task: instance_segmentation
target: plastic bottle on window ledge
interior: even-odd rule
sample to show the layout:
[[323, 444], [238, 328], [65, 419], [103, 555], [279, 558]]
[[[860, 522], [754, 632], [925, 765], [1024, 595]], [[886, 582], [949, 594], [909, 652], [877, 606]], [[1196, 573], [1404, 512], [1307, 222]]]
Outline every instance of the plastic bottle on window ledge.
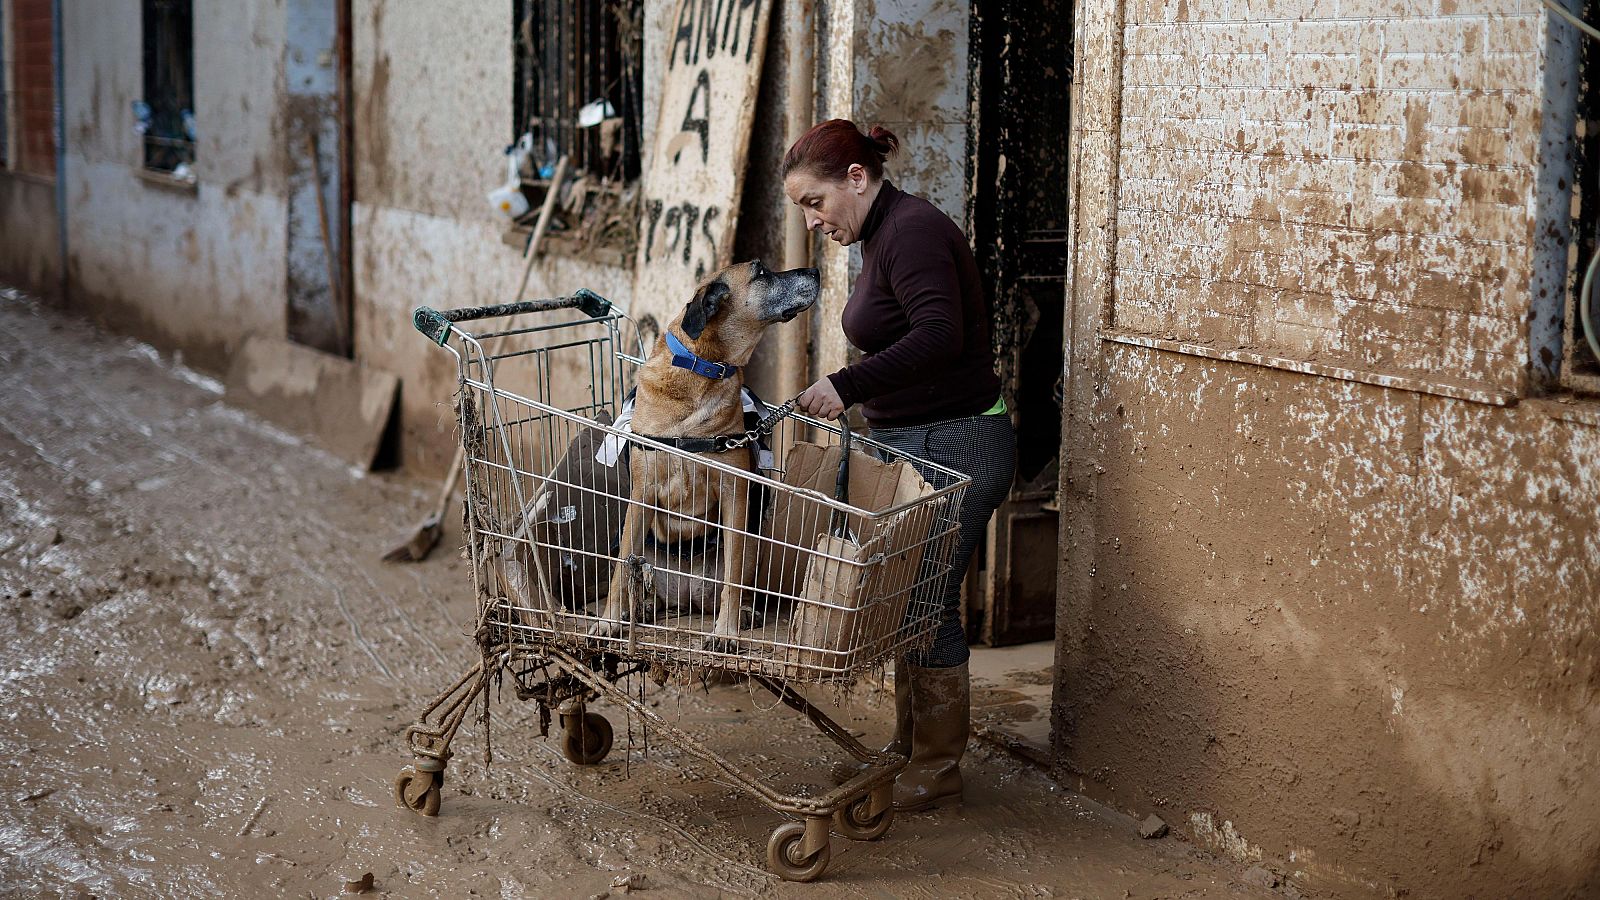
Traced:
[[508, 167], [507, 182], [500, 187], [490, 192], [487, 196], [490, 203], [494, 208], [512, 220], [519, 218], [529, 212], [530, 204], [521, 189], [521, 166], [532, 151], [532, 133], [524, 133], [516, 143], [507, 147], [505, 151]]
[[601, 98], [591, 102], [580, 109], [578, 115], [577, 123], [579, 128], [591, 128], [599, 125], [605, 120], [616, 116], [615, 110], [606, 99]]

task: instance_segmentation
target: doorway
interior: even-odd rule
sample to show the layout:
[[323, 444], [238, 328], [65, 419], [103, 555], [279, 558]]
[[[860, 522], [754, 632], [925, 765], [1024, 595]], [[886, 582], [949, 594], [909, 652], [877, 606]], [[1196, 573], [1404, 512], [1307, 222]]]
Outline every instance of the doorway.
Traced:
[[1072, 68], [1073, 5], [1067, 0], [973, 0], [970, 21], [970, 81], [974, 111], [969, 157], [970, 229], [995, 311], [994, 339], [1004, 395], [1018, 428], [1018, 468], [1011, 494], [991, 521], [984, 566], [968, 585], [968, 640], [998, 645], [1053, 639], [1058, 527], [1055, 503], [1060, 442], [1069, 183], [1067, 176]]
[[350, 58], [350, 0], [289, 0], [286, 9], [285, 67], [287, 85], [284, 135], [288, 165], [286, 260], [287, 331], [289, 339], [348, 359], [353, 353], [349, 254], [350, 204], [348, 109]]

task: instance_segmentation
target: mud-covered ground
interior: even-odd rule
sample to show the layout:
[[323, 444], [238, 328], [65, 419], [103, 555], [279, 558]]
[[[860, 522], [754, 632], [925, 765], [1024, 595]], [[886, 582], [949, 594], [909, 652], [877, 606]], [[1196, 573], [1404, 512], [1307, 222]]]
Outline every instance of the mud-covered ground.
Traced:
[[[382, 564], [379, 553], [419, 519], [431, 486], [353, 472], [349, 466], [221, 403], [218, 386], [142, 348], [5, 292], [0, 296], [0, 756], [0, 890], [21, 895], [323, 897], [337, 894], [347, 876], [373, 871], [378, 893], [399, 897], [584, 897], [608, 891], [618, 875], [643, 874], [648, 896], [783, 895], [870, 897], [1219, 897], [1271, 895], [1243, 883], [1241, 873], [1175, 839], [1140, 841], [1131, 820], [1075, 795], [1011, 756], [975, 742], [967, 769], [969, 803], [961, 810], [900, 818], [883, 841], [856, 845], [835, 837], [830, 871], [817, 885], [785, 884], [763, 871], [766, 838], [782, 820], [706, 765], [653, 735], [647, 750], [614, 709], [619, 747], [605, 764], [579, 770], [537, 732], [537, 708], [505, 696], [493, 706], [494, 765], [485, 767], [479, 727], [462, 732], [436, 820], [395, 808], [390, 780], [405, 761], [404, 725], [475, 659], [467, 632], [473, 606], [467, 572], [447, 544], [421, 566]], [[651, 689], [659, 710], [704, 741], [767, 773], [779, 787], [822, 783], [836, 754], [803, 720], [738, 686]], [[843, 720], [881, 742], [890, 707], [861, 690]]]

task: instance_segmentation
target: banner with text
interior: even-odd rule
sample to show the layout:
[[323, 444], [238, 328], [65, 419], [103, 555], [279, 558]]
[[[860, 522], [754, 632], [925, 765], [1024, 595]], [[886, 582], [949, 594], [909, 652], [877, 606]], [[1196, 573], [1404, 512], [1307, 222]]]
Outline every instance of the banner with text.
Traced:
[[669, 25], [658, 123], [652, 159], [645, 175], [632, 314], [642, 322], [647, 314], [663, 327], [688, 302], [701, 279], [730, 262], [752, 126], [773, 0], [680, 0]]

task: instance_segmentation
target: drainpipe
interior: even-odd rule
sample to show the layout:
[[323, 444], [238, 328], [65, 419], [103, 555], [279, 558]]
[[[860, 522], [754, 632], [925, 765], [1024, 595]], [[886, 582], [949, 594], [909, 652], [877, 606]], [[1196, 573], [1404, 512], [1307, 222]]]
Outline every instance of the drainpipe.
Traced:
[[58, 243], [58, 290], [61, 304], [66, 305], [68, 280], [67, 271], [68, 250], [66, 168], [66, 134], [64, 108], [64, 93], [62, 0], [52, 0], [52, 61], [54, 80], [54, 116], [56, 163], [55, 198], [58, 221], [57, 235]]
[[[787, 116], [785, 150], [811, 127], [815, 108], [815, 0], [792, 0], [785, 9], [788, 91], [786, 101]], [[788, 326], [790, 332], [780, 344], [781, 351], [779, 371], [780, 398], [793, 397], [809, 385], [811, 374], [811, 341], [812, 319], [821, 313], [819, 304], [807, 315], [799, 317]], [[812, 241], [800, 216], [784, 202], [784, 269], [811, 266]]]

